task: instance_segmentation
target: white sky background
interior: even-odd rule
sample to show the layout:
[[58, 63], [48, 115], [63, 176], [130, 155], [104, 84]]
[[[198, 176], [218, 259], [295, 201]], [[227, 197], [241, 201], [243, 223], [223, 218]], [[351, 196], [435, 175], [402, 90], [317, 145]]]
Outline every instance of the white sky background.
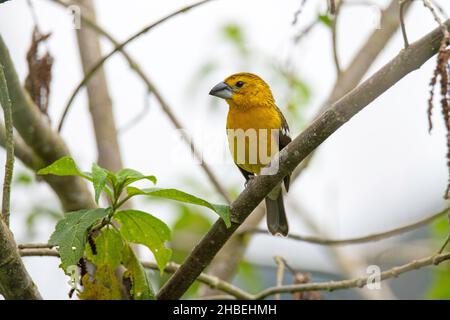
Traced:
[[[410, 74], [350, 121], [326, 142], [301, 180], [293, 185], [285, 202], [300, 202], [320, 226], [334, 237], [353, 237], [390, 229], [426, 217], [444, 206], [443, 196], [447, 180], [445, 134], [439, 108], [434, 111], [434, 130], [429, 136], [426, 112], [430, 78], [436, 61], [432, 58], [420, 69]], [[335, 78], [329, 31], [320, 25], [297, 46], [292, 43], [292, 36], [310, 21], [325, 1], [308, 1], [297, 26], [292, 26], [293, 14], [299, 7], [300, 0], [218, 0], [172, 19], [131, 44], [126, 48], [140, 64], [168, 101], [191, 135], [195, 135], [200, 148], [208, 147], [200, 140], [211, 135], [220, 139], [216, 146], [226, 148], [225, 123], [227, 108], [223, 101], [215, 112], [209, 107], [212, 97], [207, 95], [211, 87], [233, 72], [246, 71], [258, 73], [270, 83], [271, 77], [265, 70], [238, 70], [218, 32], [224, 24], [232, 22], [242, 25], [249, 40], [248, 46], [262, 51], [273, 58], [273, 63], [281, 63], [291, 56], [300, 75], [311, 85], [313, 94], [312, 104], [315, 108], [327, 97]], [[119, 137], [126, 166], [157, 176], [161, 187], [176, 187], [216, 201], [220, 201], [199, 166], [175, 160], [188, 154], [185, 147], [173, 149], [174, 128], [154, 99], [150, 99], [150, 111], [140, 123]], [[75, 35], [68, 12], [47, 0], [34, 1], [42, 31], [53, 33], [49, 42], [50, 50], [55, 59], [50, 106], [51, 119], [56, 123], [70, 94], [82, 77]], [[96, 0], [98, 22], [118, 40], [123, 40], [144, 26], [191, 1], [116, 1]], [[271, 265], [273, 254], [282, 255], [299, 268], [333, 272], [334, 268], [321, 247], [259, 235], [251, 243], [247, 256], [252, 261]], [[118, 53], [106, 63], [106, 72], [119, 128], [144, 107], [145, 88]], [[0, 6], [0, 32], [8, 46], [21, 79], [27, 75], [25, 55], [30, 43], [32, 25], [30, 13], [25, 0], [12, 0]], [[87, 170], [97, 157], [85, 92], [76, 99], [62, 134], [80, 167]], [[374, 9], [363, 6], [352, 6], [344, 9], [339, 21], [339, 54], [345, 67], [375, 25]], [[18, 242], [27, 241], [23, 224], [26, 213], [39, 204], [57, 208], [56, 198], [45, 185], [31, 188], [17, 187], [13, 189], [13, 206], [12, 223]], [[68, 289], [60, 284], [66, 281], [61, 270], [55, 271], [59, 262], [53, 258], [26, 258], [27, 266], [45, 298], [65, 298]], [[437, 26], [429, 13], [422, 5], [416, 3], [407, 17], [406, 22], [410, 43]], [[238, 170], [230, 163], [211, 163], [216, 173], [226, 185], [242, 187], [243, 180]], [[380, 68], [400, 51], [404, 42], [398, 32], [369, 71], [368, 76]], [[225, 63], [220, 70], [196, 85], [192, 83], [199, 65], [213, 56]], [[174, 217], [169, 206], [151, 205], [147, 203], [138, 204], [169, 223]], [[53, 227], [48, 221], [39, 220], [37, 241], [47, 241]], [[291, 233], [309, 233], [299, 220], [290, 216]], [[349, 248], [355, 253], [370, 255], [367, 245]], [[203, 188], [194, 190], [187, 181], [187, 176], [199, 182]], [[440, 0], [440, 4], [450, 13], [450, 1]], [[108, 42], [101, 42], [105, 53], [112, 49]], [[396, 242], [390, 241], [374, 246], [383, 248]], [[378, 0], [373, 2], [384, 6], [390, 1]], [[2, 150], [0, 159], [3, 163], [5, 156]]]

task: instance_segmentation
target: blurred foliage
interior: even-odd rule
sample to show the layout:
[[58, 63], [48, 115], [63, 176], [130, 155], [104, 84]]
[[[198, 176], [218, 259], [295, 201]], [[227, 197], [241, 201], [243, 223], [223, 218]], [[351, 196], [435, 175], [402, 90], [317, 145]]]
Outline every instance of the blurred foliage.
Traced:
[[27, 236], [31, 239], [35, 237], [37, 233], [36, 230], [37, 221], [40, 219], [50, 218], [53, 222], [56, 222], [63, 218], [63, 216], [60, 211], [55, 210], [45, 207], [39, 206], [35, 206], [27, 215], [26, 220]]
[[239, 287], [250, 292], [258, 292], [264, 289], [263, 284], [261, 280], [263, 276], [258, 267], [245, 260], [243, 260], [239, 263], [237, 275], [237, 281], [241, 283], [239, 283]]
[[[433, 279], [432, 283], [426, 294], [426, 298], [433, 299], [450, 299], [450, 265], [446, 264], [443, 264], [432, 269], [432, 273]], [[437, 247], [440, 247], [449, 234], [449, 218], [445, 216], [435, 221], [430, 227], [433, 237], [436, 242]]]
[[35, 177], [30, 172], [26, 171], [19, 171], [15, 173], [13, 183], [19, 185], [30, 185], [35, 182]]

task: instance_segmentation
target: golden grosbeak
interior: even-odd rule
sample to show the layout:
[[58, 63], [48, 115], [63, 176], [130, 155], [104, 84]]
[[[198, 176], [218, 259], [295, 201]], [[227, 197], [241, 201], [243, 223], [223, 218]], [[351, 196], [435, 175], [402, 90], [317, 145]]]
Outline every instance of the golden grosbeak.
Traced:
[[[274, 98], [268, 84], [256, 75], [248, 73], [239, 73], [230, 76], [212, 88], [209, 94], [226, 100], [229, 106], [226, 129], [231, 152], [235, 162], [247, 181], [257, 174], [264, 174], [271, 157], [288, 144], [292, 140], [289, 136], [289, 127], [280, 109], [276, 106]], [[282, 195], [282, 188], [281, 183], [265, 197], [267, 216], [267, 223], [269, 231], [274, 235], [279, 234], [286, 236], [289, 229], [284, 207]], [[288, 190], [290, 177], [286, 176], [284, 180], [285, 189]]]

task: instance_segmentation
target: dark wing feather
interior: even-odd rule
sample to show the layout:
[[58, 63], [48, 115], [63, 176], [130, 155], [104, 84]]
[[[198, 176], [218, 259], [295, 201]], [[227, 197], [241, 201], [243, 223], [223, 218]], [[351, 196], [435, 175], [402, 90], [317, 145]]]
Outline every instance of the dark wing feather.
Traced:
[[[279, 150], [281, 150], [289, 144], [292, 140], [290, 136], [289, 127], [287, 122], [280, 109], [277, 106], [277, 110], [281, 119], [282, 123], [281, 131], [279, 135]], [[290, 175], [287, 175], [284, 179], [284, 183], [286, 191], [290, 190], [289, 189], [290, 179]]]

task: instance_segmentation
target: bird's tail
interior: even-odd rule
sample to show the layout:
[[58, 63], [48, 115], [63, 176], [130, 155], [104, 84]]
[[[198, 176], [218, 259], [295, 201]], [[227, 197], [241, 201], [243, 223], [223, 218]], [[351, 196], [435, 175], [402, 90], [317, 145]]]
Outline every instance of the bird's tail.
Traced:
[[267, 225], [269, 230], [271, 234], [275, 235], [279, 234], [283, 236], [287, 236], [289, 229], [288, 223], [285, 211], [283, 200], [282, 190], [281, 185], [272, 190], [265, 199], [267, 216]]

